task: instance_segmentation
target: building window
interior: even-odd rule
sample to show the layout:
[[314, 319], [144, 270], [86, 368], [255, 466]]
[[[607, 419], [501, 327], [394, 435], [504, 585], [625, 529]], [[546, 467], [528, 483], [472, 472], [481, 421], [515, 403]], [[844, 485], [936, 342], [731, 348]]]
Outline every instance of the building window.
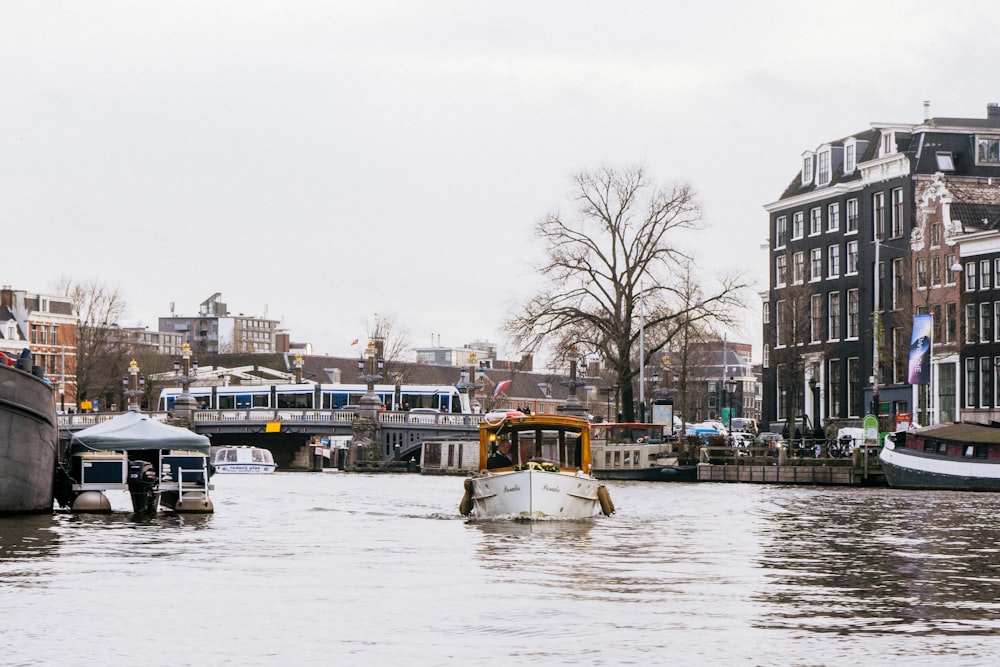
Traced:
[[980, 263], [979, 290], [986, 290], [990, 289], [990, 280], [992, 273], [990, 269], [991, 262], [988, 260], [982, 260]]
[[970, 292], [975, 290], [976, 280], [975, 281], [976, 273], [976, 262], [967, 262], [965, 265], [965, 291]]
[[847, 291], [847, 308], [848, 326], [847, 337], [850, 339], [855, 339], [859, 336], [860, 326], [859, 293], [858, 289], [851, 289]]
[[844, 148], [845, 152], [844, 171], [845, 174], [852, 174], [856, 167], [856, 144], [853, 139], [845, 143]]
[[839, 359], [830, 359], [828, 366], [829, 389], [828, 393], [829, 405], [829, 415], [832, 417], [842, 417], [841, 400], [841, 367]]
[[957, 304], [953, 302], [946, 304], [945, 313], [945, 324], [944, 328], [945, 342], [950, 343], [957, 341]]
[[781, 248], [785, 246], [787, 242], [787, 216], [781, 216], [776, 219], [776, 248]]
[[848, 408], [849, 412], [848, 417], [858, 418], [862, 412], [863, 395], [860, 382], [860, 366], [858, 357], [847, 358], [848, 388]]
[[927, 289], [927, 258], [918, 258], [916, 264], [916, 281], [918, 289]]
[[804, 186], [808, 185], [812, 182], [813, 176], [813, 153], [805, 153], [803, 157], [801, 177], [801, 185]]
[[993, 165], [1000, 164], [1000, 138], [994, 137], [977, 137], [977, 145], [976, 160], [977, 164], [984, 164]]
[[840, 339], [840, 292], [830, 292], [828, 295], [828, 332], [829, 340], [834, 341]]
[[942, 271], [941, 256], [935, 256], [931, 258], [931, 285], [934, 287], [940, 287], [942, 282]]
[[775, 339], [775, 347], [780, 348], [784, 346], [784, 343], [782, 337], [786, 329], [785, 324], [787, 315], [786, 312], [784, 300], [778, 300], [776, 306]]
[[800, 211], [793, 214], [793, 221], [792, 240], [804, 238], [804, 212]]
[[762, 365], [765, 369], [770, 367], [769, 361], [770, 355], [770, 345], [765, 343], [763, 347], [762, 360]]
[[820, 207], [815, 207], [810, 210], [810, 235], [819, 235], [822, 231], [822, 216]]
[[858, 219], [859, 215], [858, 210], [858, 199], [851, 199], [846, 202], [846, 233], [856, 233], [858, 229]]
[[802, 284], [804, 281], [805, 270], [804, 261], [804, 252], [796, 252], [793, 256], [793, 284]]
[[932, 248], [940, 247], [942, 238], [942, 227], [941, 223], [935, 222], [930, 224], [930, 244]]
[[944, 284], [950, 286], [956, 284], [955, 271], [951, 270], [956, 263], [954, 254], [946, 254], [944, 262]]
[[953, 155], [951, 152], [946, 152], [940, 151], [935, 154], [938, 171], [954, 171], [955, 169]]
[[899, 310], [901, 297], [906, 293], [905, 289], [903, 270], [903, 260], [899, 258], [892, 259], [891, 267], [893, 272], [891, 286], [892, 286], [891, 301], [891, 308], [894, 310]]
[[786, 285], [787, 271], [787, 257], [783, 254], [776, 257], [775, 263], [776, 285], [778, 287], [783, 287]]
[[825, 185], [830, 183], [831, 179], [831, 151], [828, 149], [822, 151], [818, 154], [817, 167], [817, 185]]
[[983, 407], [988, 407], [992, 405], [993, 401], [992, 392], [992, 384], [993, 370], [990, 357], [981, 357], [979, 366], [980, 374], [980, 388], [979, 405]]
[[975, 343], [978, 339], [978, 334], [976, 329], [977, 313], [975, 304], [966, 304], [965, 323], [965, 341], [968, 343]]
[[993, 324], [994, 340], [1000, 342], [1000, 301], [995, 301], [993, 305], [993, 309], [994, 319]]
[[978, 395], [976, 362], [976, 358], [967, 358], [965, 365], [966, 383], [965, 408], [975, 408], [975, 399]]
[[858, 274], [858, 241], [849, 241], [846, 245], [846, 275]]
[[810, 296], [810, 339], [812, 343], [820, 342], [823, 338], [823, 333], [822, 329], [824, 314], [822, 304], [823, 299], [821, 294], [814, 294]]
[[885, 201], [884, 192], [874, 193], [872, 200], [873, 218], [873, 232], [876, 239], [883, 239], [885, 236]]
[[828, 247], [828, 278], [834, 278], [840, 276], [840, 249], [839, 245], [832, 245]]
[[816, 281], [822, 279], [822, 248], [814, 248], [810, 250], [810, 281]]
[[762, 316], [764, 325], [770, 323], [770, 311], [769, 304], [770, 303], [766, 302], [762, 304]]
[[991, 303], [979, 303], [979, 342], [991, 342], [993, 336], [992, 331], [992, 314]]
[[897, 188], [892, 190], [892, 209], [891, 214], [892, 238], [901, 238], [904, 233], [904, 211], [903, 188]]
[[832, 203], [828, 207], [827, 231], [832, 232], [839, 231], [840, 223], [840, 208], [839, 203]]

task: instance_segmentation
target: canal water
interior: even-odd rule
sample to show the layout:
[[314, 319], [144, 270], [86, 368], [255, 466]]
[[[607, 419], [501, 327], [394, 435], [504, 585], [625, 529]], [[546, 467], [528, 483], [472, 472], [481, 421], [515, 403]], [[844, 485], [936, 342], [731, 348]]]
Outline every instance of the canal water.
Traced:
[[456, 512], [463, 490], [461, 477], [281, 472], [270, 476], [215, 475], [214, 515], [133, 517], [126, 493], [109, 493], [117, 512], [104, 516], [51, 515], [0, 519], [0, 664], [5, 665], [650, 665], [994, 665], [1000, 652], [1000, 495], [739, 484], [609, 483], [617, 514], [587, 522], [470, 522]]

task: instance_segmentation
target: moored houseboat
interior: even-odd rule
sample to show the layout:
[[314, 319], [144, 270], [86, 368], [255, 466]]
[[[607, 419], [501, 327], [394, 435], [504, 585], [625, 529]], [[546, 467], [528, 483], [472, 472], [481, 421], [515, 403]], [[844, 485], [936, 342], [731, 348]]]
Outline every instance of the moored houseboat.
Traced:
[[882, 469], [889, 486], [898, 488], [976, 491], [1000, 491], [1000, 427], [973, 423], [960, 423], [931, 426], [912, 431], [902, 431], [888, 436], [880, 454]]
[[660, 424], [624, 423], [596, 423], [591, 425], [591, 447], [593, 454], [593, 474], [597, 479], [610, 480], [653, 481], [697, 481], [697, 462], [684, 463], [664, 438], [664, 434], [670, 428]]
[[43, 379], [40, 369], [31, 365], [30, 353], [26, 348], [20, 358], [15, 359], [0, 353], [0, 514], [51, 512], [53, 508], [53, 475], [56, 465], [58, 438], [54, 396], [51, 385]]

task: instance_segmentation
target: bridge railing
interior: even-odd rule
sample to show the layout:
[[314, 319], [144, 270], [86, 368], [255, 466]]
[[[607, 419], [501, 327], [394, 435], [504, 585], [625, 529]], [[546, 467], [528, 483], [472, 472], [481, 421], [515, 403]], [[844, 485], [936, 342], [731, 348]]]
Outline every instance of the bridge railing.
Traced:
[[[256, 408], [235, 410], [197, 410], [193, 412], [193, 420], [195, 424], [243, 423], [292, 422], [319, 424], [323, 423], [343, 425], [352, 423], [358, 414], [354, 410], [340, 410], [286, 409]], [[468, 427], [477, 427], [482, 420], [482, 414], [426, 413], [392, 412], [385, 411], [378, 413], [380, 423], [397, 426], [407, 424], [438, 425]], [[78, 430], [110, 420], [123, 414], [119, 412], [103, 412], [99, 413], [79, 413], [58, 415], [58, 424], [61, 429]], [[166, 421], [171, 413], [158, 411], [143, 413], [155, 421]]]

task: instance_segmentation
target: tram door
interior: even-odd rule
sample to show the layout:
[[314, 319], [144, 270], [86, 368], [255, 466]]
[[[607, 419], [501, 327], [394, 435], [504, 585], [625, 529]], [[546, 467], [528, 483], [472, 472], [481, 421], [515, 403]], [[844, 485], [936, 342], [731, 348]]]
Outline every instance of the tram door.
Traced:
[[234, 396], [235, 402], [235, 409], [249, 409], [253, 407], [252, 395], [246, 394], [240, 395], [238, 394]]

